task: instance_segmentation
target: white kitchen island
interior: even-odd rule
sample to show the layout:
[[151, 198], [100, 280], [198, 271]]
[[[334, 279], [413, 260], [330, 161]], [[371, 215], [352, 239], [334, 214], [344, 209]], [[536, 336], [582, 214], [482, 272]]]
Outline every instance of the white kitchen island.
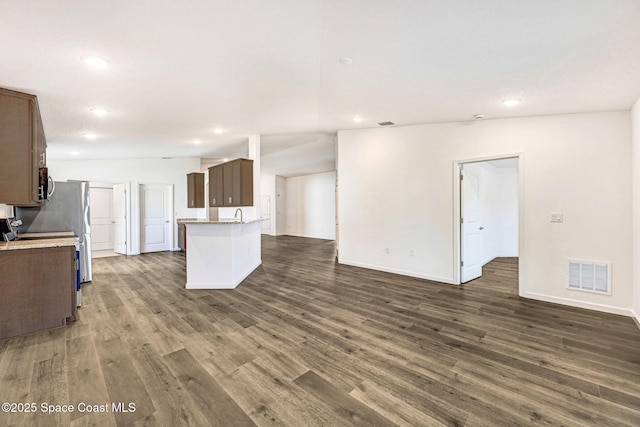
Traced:
[[177, 222], [186, 226], [186, 289], [234, 289], [261, 264], [261, 220], [254, 220], [242, 222], [192, 220], [181, 220]]

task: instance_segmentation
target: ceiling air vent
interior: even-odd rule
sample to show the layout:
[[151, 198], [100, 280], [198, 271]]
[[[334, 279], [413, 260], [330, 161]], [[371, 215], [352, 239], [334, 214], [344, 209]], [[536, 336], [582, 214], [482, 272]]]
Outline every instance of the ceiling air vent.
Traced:
[[390, 121], [382, 121], [384, 122], [379, 122], [378, 125], [381, 126], [391, 126], [395, 125], [395, 123]]

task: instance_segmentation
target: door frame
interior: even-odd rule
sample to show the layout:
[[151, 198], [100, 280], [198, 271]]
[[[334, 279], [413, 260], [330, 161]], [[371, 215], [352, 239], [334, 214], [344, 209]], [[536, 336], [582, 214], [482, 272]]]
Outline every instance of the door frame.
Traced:
[[[125, 248], [125, 255], [135, 255], [132, 249], [133, 245], [131, 243], [131, 228], [133, 225], [131, 222], [132, 215], [131, 217], [131, 181], [127, 182], [112, 182], [114, 190], [116, 185], [124, 185], [124, 209], [125, 219], [124, 223], [125, 231], [125, 240], [124, 244]], [[116, 232], [114, 226], [113, 249], [115, 253], [115, 236]], [[114, 209], [115, 212], [115, 206]]]
[[[118, 185], [124, 185], [125, 193], [125, 255], [131, 255], [136, 253], [133, 251], [132, 236], [132, 223], [131, 221], [132, 217], [131, 194], [131, 190], [132, 186], [130, 181], [126, 182], [112, 182], [113, 186]], [[115, 250], [115, 229], [114, 231], [114, 252]]]
[[461, 214], [461, 193], [460, 170], [461, 165], [468, 163], [473, 163], [510, 158], [518, 158], [518, 249], [519, 253], [518, 262], [519, 267], [518, 282], [518, 290], [520, 296], [524, 296], [525, 292], [526, 276], [526, 265], [525, 261], [527, 256], [524, 243], [525, 239], [524, 227], [525, 221], [525, 172], [524, 168], [525, 158], [524, 153], [520, 152], [514, 153], [472, 158], [454, 160], [452, 165], [453, 191], [453, 242], [454, 260], [453, 271], [454, 285], [461, 285], [461, 273], [460, 269], [461, 259], [461, 232], [460, 228]]
[[175, 244], [177, 237], [177, 224], [175, 223], [174, 200], [174, 185], [167, 183], [148, 183], [138, 183], [138, 210], [137, 214], [138, 222], [138, 253], [142, 253], [143, 239], [143, 234], [144, 232], [143, 227], [144, 201], [142, 188], [146, 186], [163, 186], [168, 188], [169, 220], [170, 227], [169, 228], [169, 251], [173, 251], [176, 250]]

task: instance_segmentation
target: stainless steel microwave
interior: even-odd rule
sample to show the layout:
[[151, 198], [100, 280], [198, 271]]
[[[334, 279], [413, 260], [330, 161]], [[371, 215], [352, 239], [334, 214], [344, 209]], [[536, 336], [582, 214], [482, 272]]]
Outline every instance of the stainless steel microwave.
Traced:
[[48, 174], [48, 167], [40, 167], [39, 170], [39, 175], [38, 198], [41, 201], [51, 200], [50, 199], [55, 189], [55, 184], [52, 178]]

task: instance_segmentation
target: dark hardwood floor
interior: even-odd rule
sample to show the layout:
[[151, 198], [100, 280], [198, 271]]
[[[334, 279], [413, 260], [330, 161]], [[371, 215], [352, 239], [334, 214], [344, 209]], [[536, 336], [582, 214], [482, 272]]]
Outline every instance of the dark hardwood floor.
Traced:
[[[333, 241], [263, 236], [263, 264], [234, 291], [185, 290], [185, 259], [182, 253], [160, 253], [94, 260], [94, 281], [83, 288], [84, 303], [76, 323], [60, 329], [0, 341], [0, 402], [37, 403], [36, 413], [0, 413], [0, 426], [68, 425], [259, 426], [449, 426], [548, 425], [581, 426], [640, 426], [640, 329], [628, 318], [523, 299], [517, 296], [517, 259], [498, 259], [485, 266], [484, 277], [460, 287], [336, 264]], [[42, 404], [74, 406], [74, 412], [41, 413]], [[112, 403], [126, 409], [130, 412], [115, 412]]]

